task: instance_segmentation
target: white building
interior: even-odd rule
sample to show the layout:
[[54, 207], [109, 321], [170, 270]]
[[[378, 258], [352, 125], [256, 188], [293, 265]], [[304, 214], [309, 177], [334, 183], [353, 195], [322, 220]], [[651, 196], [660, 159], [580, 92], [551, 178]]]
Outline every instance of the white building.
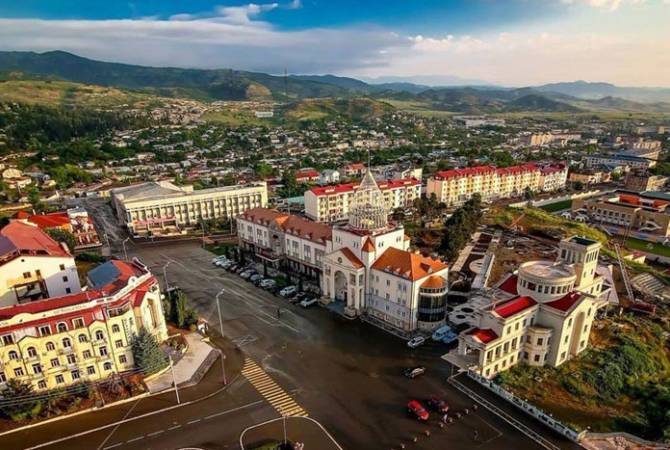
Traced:
[[448, 359], [485, 377], [490, 378], [522, 361], [530, 365], [556, 367], [581, 353], [587, 348], [593, 320], [598, 309], [606, 305], [612, 287], [605, 283], [605, 278], [597, 273], [600, 243], [582, 237], [572, 237], [561, 241], [557, 261], [531, 261], [522, 264], [517, 271], [506, 278], [491, 293], [491, 302], [477, 311], [474, 326], [460, 334], [458, 349], [449, 354]]
[[402, 226], [388, 222], [388, 211], [383, 193], [369, 170], [352, 197], [348, 225], [333, 227], [332, 250], [323, 259], [322, 296], [335, 309], [350, 317], [364, 316], [398, 332], [407, 335], [419, 329], [429, 330], [441, 326], [445, 321], [448, 268], [442, 261], [408, 251], [409, 241]]
[[[305, 213], [307, 217], [319, 222], [333, 222], [347, 219], [350, 207], [360, 184], [354, 183], [315, 187], [305, 192]], [[390, 180], [377, 184], [382, 194], [382, 200], [387, 211], [412, 205], [415, 199], [420, 198], [421, 194], [421, 183], [419, 179], [409, 178], [411, 179]]]
[[340, 183], [340, 172], [336, 170], [326, 169], [321, 172], [319, 178], [319, 184], [324, 185]]
[[56, 297], [80, 292], [81, 288], [74, 258], [67, 247], [56, 242], [34, 224], [18, 221], [12, 221], [0, 230], [0, 307], [14, 305], [52, 297]]
[[267, 206], [267, 187], [265, 181], [243, 185], [228, 186], [199, 190], [194, 190], [190, 187], [179, 187], [167, 182], [149, 182], [111, 190], [111, 195], [119, 222], [125, 226], [134, 234], [169, 234], [181, 231], [183, 228], [198, 226], [203, 220], [218, 219], [232, 219], [247, 210]]
[[587, 168], [592, 168], [602, 166], [621, 166], [628, 167], [628, 169], [641, 169], [646, 170], [656, 166], [656, 160], [620, 153], [619, 154], [603, 155], [605, 154], [589, 155], [585, 156], [584, 161]]

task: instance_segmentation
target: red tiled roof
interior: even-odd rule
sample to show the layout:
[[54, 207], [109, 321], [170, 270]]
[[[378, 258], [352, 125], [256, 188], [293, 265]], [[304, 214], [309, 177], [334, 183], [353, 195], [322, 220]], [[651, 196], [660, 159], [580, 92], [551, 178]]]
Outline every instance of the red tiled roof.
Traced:
[[311, 169], [307, 169], [305, 170], [301, 170], [295, 173], [295, 177], [296, 179], [307, 178], [318, 178], [319, 176], [319, 172], [315, 170]]
[[510, 300], [503, 303], [495, 307], [493, 311], [503, 318], [507, 318], [517, 314], [533, 306], [537, 305], [537, 302], [531, 298], [527, 296], [521, 296]]
[[467, 334], [477, 339], [481, 342], [485, 344], [490, 342], [498, 338], [498, 335], [491, 329], [482, 329], [476, 328], [467, 332]]
[[63, 257], [71, 256], [69, 252], [35, 225], [28, 224], [17, 220], [14, 220], [0, 230], [0, 265], [3, 260], [9, 260], [20, 255], [54, 256]]
[[362, 247], [362, 251], [367, 252], [373, 252], [375, 249], [375, 247], [370, 238], [371, 237], [367, 237]]
[[446, 283], [445, 279], [438, 275], [433, 275], [427, 278], [427, 280], [421, 284], [421, 288], [439, 289], [440, 288], [444, 287]]
[[534, 171], [539, 168], [533, 162], [520, 165], [507, 167], [508, 168], [497, 168], [493, 166], [477, 166], [460, 169], [455, 169], [444, 171], [440, 171], [435, 174], [435, 179], [440, 180], [444, 180], [453, 178], [470, 177], [480, 175], [497, 173], [498, 175], [515, 174], [520, 174], [525, 172]]
[[498, 288], [504, 291], [514, 295], [518, 295], [517, 285], [518, 277], [517, 275], [512, 274], [501, 283]]
[[307, 219], [297, 216], [288, 216], [288, 218], [282, 222], [280, 226], [288, 233], [316, 242], [321, 243], [332, 239], [332, 228], [325, 224], [311, 221]]
[[60, 212], [59, 213], [55, 213], [43, 215], [32, 215], [27, 218], [28, 221], [35, 224], [42, 229], [49, 228], [61, 227], [65, 225], [69, 225], [70, 220], [66, 212]]
[[362, 163], [352, 163], [345, 166], [345, 169], [351, 170], [355, 170], [359, 171], [365, 169], [365, 165]]
[[241, 216], [242, 219], [261, 225], [267, 225], [271, 222], [274, 222], [279, 225], [289, 218], [289, 215], [281, 212], [275, 209], [272, 209], [259, 207], [245, 211]]
[[394, 274], [413, 281], [420, 279], [444, 269], [449, 266], [440, 260], [434, 259], [418, 254], [396, 248], [390, 247], [378, 258], [372, 266], [374, 269]]
[[0, 320], [5, 320], [22, 313], [34, 314], [75, 305], [88, 302], [103, 297], [99, 291], [87, 291], [73, 294], [61, 297], [45, 299], [17, 305], [0, 308]]
[[[355, 191], [359, 184], [357, 183], [344, 183], [346, 184], [331, 185], [327, 186], [313, 187], [310, 191], [317, 196], [330, 195], [347, 192]], [[383, 191], [385, 190], [399, 188], [403, 187], [420, 185], [421, 181], [415, 178], [405, 178], [407, 179], [389, 180], [378, 183], [379, 189]]]
[[580, 293], [576, 291], [572, 291], [561, 298], [550, 302], [544, 303], [544, 305], [548, 306], [561, 311], [566, 312], [572, 308], [582, 297]]
[[356, 268], [360, 268], [364, 266], [363, 264], [357, 256], [348, 248], [345, 247], [340, 249], [342, 253]]

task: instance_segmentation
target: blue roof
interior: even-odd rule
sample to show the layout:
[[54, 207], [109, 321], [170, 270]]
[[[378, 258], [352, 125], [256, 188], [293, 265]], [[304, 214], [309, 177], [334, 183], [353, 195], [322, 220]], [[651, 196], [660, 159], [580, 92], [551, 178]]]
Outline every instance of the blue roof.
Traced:
[[87, 273], [87, 277], [91, 288], [95, 289], [106, 285], [115, 281], [121, 274], [118, 268], [110, 261], [109, 261], [94, 268]]

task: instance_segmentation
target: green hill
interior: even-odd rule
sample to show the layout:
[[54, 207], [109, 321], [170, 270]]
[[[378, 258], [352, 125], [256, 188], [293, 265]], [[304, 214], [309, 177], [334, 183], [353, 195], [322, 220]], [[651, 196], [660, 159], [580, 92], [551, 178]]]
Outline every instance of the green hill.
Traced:
[[392, 113], [395, 109], [389, 103], [367, 98], [345, 98], [341, 99], [314, 99], [304, 100], [288, 105], [284, 113], [284, 117], [289, 120], [311, 121], [341, 119], [355, 121], [353, 122], [366, 121], [381, 117], [387, 114]]

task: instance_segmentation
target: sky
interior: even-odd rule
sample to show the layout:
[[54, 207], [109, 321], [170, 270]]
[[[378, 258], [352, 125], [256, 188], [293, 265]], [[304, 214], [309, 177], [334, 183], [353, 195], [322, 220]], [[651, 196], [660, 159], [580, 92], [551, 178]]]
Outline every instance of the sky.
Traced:
[[0, 0], [0, 50], [46, 51], [63, 50], [94, 59], [144, 65], [250, 70], [278, 74], [286, 69], [293, 74], [332, 74], [369, 79], [396, 77], [435, 84], [486, 83], [510, 86], [522, 86], [577, 80], [610, 82], [622, 86], [670, 86], [670, 0], [280, 0], [276, 3], [251, 3], [242, 1], [178, 0], [97, 1], [87, 0]]

